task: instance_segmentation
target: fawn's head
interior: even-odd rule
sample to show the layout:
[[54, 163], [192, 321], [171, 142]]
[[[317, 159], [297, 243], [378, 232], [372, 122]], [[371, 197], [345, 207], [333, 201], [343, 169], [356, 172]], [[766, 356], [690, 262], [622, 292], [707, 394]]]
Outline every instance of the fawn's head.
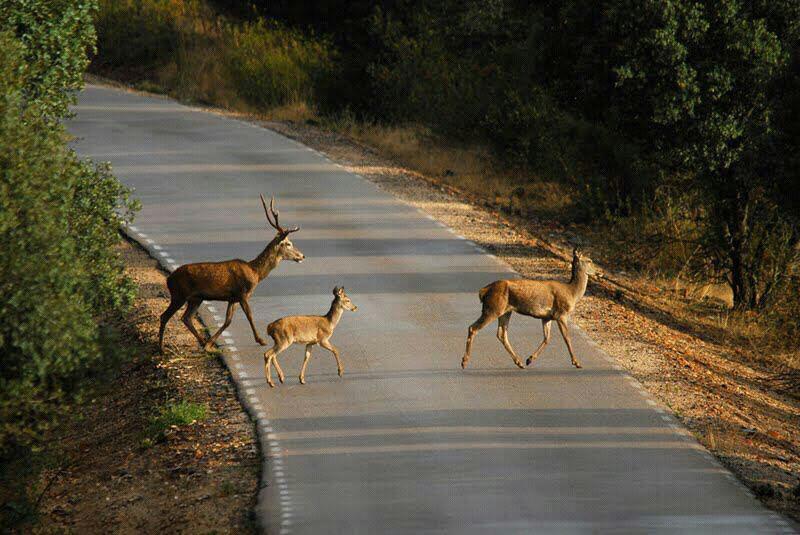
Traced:
[[351, 311], [356, 311], [358, 307], [357, 307], [345, 293], [344, 287], [335, 287], [333, 291], [333, 295], [335, 296], [335, 301], [339, 303], [344, 309]]
[[588, 275], [593, 275], [596, 271], [593, 262], [589, 257], [584, 255], [575, 248], [573, 251], [573, 272], [576, 273], [581, 271], [586, 273]]
[[297, 227], [286, 229], [279, 225], [279, 213], [274, 207], [274, 195], [272, 198], [268, 209], [263, 195], [260, 195], [268, 222], [278, 232], [274, 240], [277, 244], [275, 251], [278, 258], [294, 261], [300, 263], [305, 259], [305, 255], [298, 249], [294, 245], [288, 236], [293, 232], [297, 232], [301, 228]]

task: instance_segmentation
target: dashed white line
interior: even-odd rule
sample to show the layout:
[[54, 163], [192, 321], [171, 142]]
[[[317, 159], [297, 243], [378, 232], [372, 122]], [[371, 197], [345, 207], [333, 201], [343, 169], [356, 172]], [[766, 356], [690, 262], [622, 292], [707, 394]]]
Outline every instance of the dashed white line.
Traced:
[[163, 248], [162, 246], [158, 245], [153, 245], [153, 249], [154, 249], [158, 251], [162, 250]]
[[215, 307], [211, 305], [207, 305], [207, 309], [211, 312], [214, 313], [218, 312], [217, 311]]
[[[236, 346], [232, 345], [231, 345], [226, 348], [229, 352], [238, 352], [238, 348]], [[238, 358], [237, 356], [236, 358]]]
[[159, 254], [160, 256], [165, 257], [169, 256], [169, 253], [164, 251], [160, 251]]
[[131, 230], [135, 232], [138, 232], [138, 228], [134, 226], [130, 225], [132, 226], [127, 227]]
[[[148, 238], [144, 241], [149, 244], [153, 244], [154, 242], [154, 240]], [[140, 235], [140, 236], [145, 237], [145, 235], [141, 234]]]

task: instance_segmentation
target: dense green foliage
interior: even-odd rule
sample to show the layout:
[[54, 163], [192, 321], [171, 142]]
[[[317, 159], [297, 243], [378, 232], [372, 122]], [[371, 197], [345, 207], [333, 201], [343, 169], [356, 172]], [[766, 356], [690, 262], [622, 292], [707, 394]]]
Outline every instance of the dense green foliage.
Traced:
[[287, 104], [314, 101], [319, 97], [317, 89], [324, 85], [331, 69], [330, 49], [328, 43], [263, 19], [235, 23], [218, 17], [205, 3], [197, 0], [174, 2], [167, 0], [101, 0], [97, 19], [98, 53], [93, 65], [94, 71], [128, 80], [139, 81], [148, 80], [185, 98], [230, 106], [245, 104], [258, 109], [266, 109]]
[[[649, 249], [661, 272], [728, 281], [733, 289], [735, 305], [741, 309], [766, 309], [797, 280], [800, 192], [798, 145], [800, 141], [800, 4], [792, 0], [654, 1], [634, 2], [630, 0], [516, 2], [512, 0], [389, 0], [382, 2], [323, 0], [313, 2], [214, 0], [215, 12], [203, 0], [128, 2], [105, 1], [102, 12], [114, 13], [120, 31], [100, 30], [100, 42], [126, 34], [153, 41], [128, 53], [124, 46], [100, 47], [99, 66], [136, 69], [136, 55], [146, 49], [153, 60], [167, 58], [197, 88], [207, 72], [218, 71], [210, 87], [226, 85], [233, 97], [207, 100], [236, 105], [237, 97], [261, 109], [303, 99], [326, 114], [352, 116], [385, 124], [420, 123], [447, 140], [491, 147], [499, 160], [529, 181], [541, 177], [562, 182], [575, 201], [570, 218], [628, 231], [624, 241], [641, 240], [632, 250]], [[159, 10], [138, 28], [124, 27], [140, 15], [129, 7], [130, 16], [118, 14], [123, 5], [135, 5], [137, 10]], [[165, 23], [182, 27], [177, 32], [162, 30]], [[177, 69], [163, 66], [162, 79]], [[322, 42], [308, 35], [328, 36]], [[198, 95], [212, 95], [208, 87]]]
[[[451, 138], [490, 143], [504, 159], [567, 182], [583, 192], [583, 212], [587, 217], [658, 215], [652, 203], [666, 199], [670, 206], [680, 205], [670, 236], [661, 236], [662, 241], [683, 241], [694, 254], [675, 265], [689, 264], [696, 273], [729, 281], [737, 308], [765, 308], [789, 281], [800, 244], [800, 182], [798, 161], [798, 104], [800, 100], [800, 4], [791, 0], [655, 1], [614, 0], [522, 3], [511, 0], [464, 1], [399, 0], [379, 3], [329, 0], [311, 3], [257, 2], [260, 12], [331, 35], [341, 54], [340, 71], [348, 73], [337, 92], [347, 99], [334, 104], [383, 121], [421, 121]], [[233, 9], [241, 2], [218, 0], [217, 4]]]
[[123, 311], [133, 298], [133, 284], [124, 276], [123, 268], [114, 248], [119, 239], [118, 227], [131, 213], [127, 190], [104, 168], [80, 160], [66, 145], [67, 133], [55, 119], [63, 117], [73, 97], [69, 90], [80, 87], [82, 70], [86, 64], [86, 46], [92, 44], [91, 2], [3, 2], [0, 28], [0, 174], [0, 296], [0, 458], [18, 448], [36, 446], [44, 430], [61, 414], [62, 404], [78, 396], [88, 376], [109, 365], [100, 320]]

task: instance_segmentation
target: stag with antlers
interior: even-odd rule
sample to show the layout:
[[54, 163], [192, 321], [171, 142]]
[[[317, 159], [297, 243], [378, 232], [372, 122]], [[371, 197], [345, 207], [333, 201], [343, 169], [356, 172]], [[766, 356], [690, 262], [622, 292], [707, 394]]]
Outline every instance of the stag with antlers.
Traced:
[[[165, 328], [170, 318], [186, 303], [188, 304], [181, 320], [206, 351], [211, 351], [216, 340], [231, 323], [236, 304], [240, 304], [249, 322], [256, 342], [260, 345], [266, 345], [265, 341], [260, 337], [254, 323], [248, 299], [259, 283], [284, 259], [301, 263], [305, 257], [292, 243], [288, 238], [289, 234], [298, 231], [299, 227], [285, 229], [279, 223], [279, 213], [274, 207], [274, 196], [268, 209], [262, 194], [261, 199], [268, 222], [277, 232], [275, 236], [255, 259], [248, 261], [236, 259], [219, 262], [209, 262], [186, 264], [179, 267], [167, 278], [167, 284], [170, 294], [171, 302], [160, 318], [159, 345], [163, 351], [163, 340]], [[224, 301], [228, 303], [224, 324], [207, 340], [203, 340], [194, 325], [193, 318], [203, 301]]]

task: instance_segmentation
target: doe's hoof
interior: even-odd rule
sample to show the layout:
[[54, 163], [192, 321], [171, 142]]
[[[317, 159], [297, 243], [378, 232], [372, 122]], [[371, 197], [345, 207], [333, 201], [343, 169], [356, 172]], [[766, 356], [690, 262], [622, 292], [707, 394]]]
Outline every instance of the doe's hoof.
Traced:
[[256, 339], [256, 343], [261, 346], [266, 346], [267, 344], [268, 343], [264, 340], [259, 338], [260, 339]]
[[300, 377], [299, 379], [299, 383], [302, 384], [306, 384], [306, 383], [303, 377]]

